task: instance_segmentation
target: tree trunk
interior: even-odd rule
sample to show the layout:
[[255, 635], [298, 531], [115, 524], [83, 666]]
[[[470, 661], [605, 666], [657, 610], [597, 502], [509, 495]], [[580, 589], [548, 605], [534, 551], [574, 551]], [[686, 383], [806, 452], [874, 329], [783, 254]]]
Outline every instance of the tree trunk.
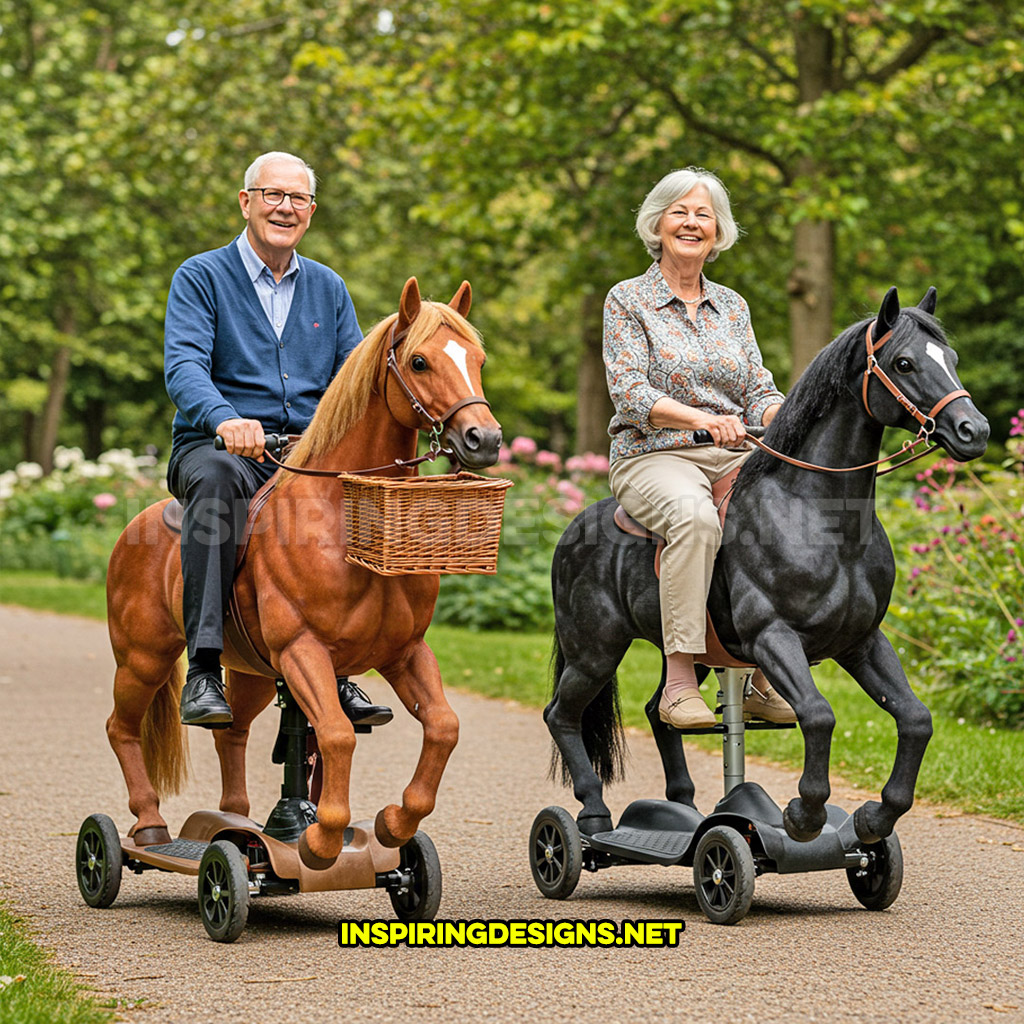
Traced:
[[35, 444], [34, 440], [36, 432], [37, 420], [37, 416], [29, 411], [25, 411], [22, 415], [22, 430], [21, 434], [22, 454], [23, 461], [32, 461], [35, 453]]
[[41, 421], [37, 446], [36, 461], [42, 466], [44, 473], [49, 474], [53, 469], [53, 458], [59, 424], [70, 374], [71, 352], [69, 347], [61, 346], [56, 350], [50, 370], [48, 395]]
[[577, 411], [576, 452], [589, 452], [607, 455], [609, 447], [608, 425], [614, 410], [608, 392], [603, 355], [603, 296], [594, 291], [584, 294], [581, 306], [581, 346], [577, 382]]
[[[794, 230], [794, 265], [786, 286], [790, 296], [790, 314], [792, 365], [791, 382], [796, 380], [818, 351], [833, 338], [835, 228], [833, 222], [804, 220], [797, 223]], [[814, 20], [806, 10], [796, 24], [794, 37], [799, 101], [801, 106], [812, 105], [837, 86], [835, 79], [835, 42], [830, 28]], [[802, 157], [797, 164], [798, 176], [810, 190], [824, 178], [827, 171], [810, 157]]]
[[90, 460], [95, 460], [103, 451], [102, 435], [105, 424], [106, 401], [99, 398], [89, 398], [85, 404], [84, 439], [85, 457]]
[[831, 221], [801, 221], [794, 228], [794, 267], [787, 283], [790, 299], [791, 348], [792, 358], [791, 383], [796, 380], [821, 348], [833, 338], [835, 229]]

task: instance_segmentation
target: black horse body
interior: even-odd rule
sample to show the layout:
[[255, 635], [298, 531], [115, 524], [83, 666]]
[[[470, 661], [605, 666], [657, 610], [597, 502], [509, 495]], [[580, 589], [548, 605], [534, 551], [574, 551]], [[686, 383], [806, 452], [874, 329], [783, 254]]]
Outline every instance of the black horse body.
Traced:
[[[809, 665], [828, 658], [836, 660], [897, 723], [898, 745], [894, 768], [878, 802], [865, 803], [854, 816], [858, 836], [867, 843], [890, 834], [898, 817], [911, 807], [918, 771], [931, 731], [930, 714], [911, 690], [896, 654], [880, 630], [896, 575], [891, 546], [874, 510], [875, 468], [846, 473], [820, 473], [789, 465], [759, 451], [746, 461], [734, 487], [707, 603], [716, 632], [730, 655], [757, 665], [795, 710], [805, 741], [805, 758], [799, 793], [783, 814], [788, 833], [796, 840], [814, 839], [825, 822], [831, 735], [835, 722], [831, 707], [814, 685]], [[606, 499], [585, 510], [565, 532], [556, 550], [552, 569], [556, 630], [554, 696], [544, 713], [564, 768], [583, 807], [578, 819], [581, 831], [589, 834], [611, 828], [611, 815], [602, 798], [602, 784], [619, 774], [622, 750], [615, 672], [631, 641], [639, 637], [661, 647], [660, 609], [652, 543], [623, 535], [613, 525], [614, 499]], [[885, 425], [917, 430], [918, 425], [902, 405], [874, 379], [868, 387], [869, 415], [860, 392], [866, 361], [867, 320], [841, 334], [803, 374], [764, 438], [767, 444], [796, 459], [830, 467], [857, 466], [877, 460]], [[874, 342], [891, 330], [893, 335], [878, 355], [879, 364], [917, 408], [926, 411], [960, 385], [955, 372], [956, 357], [933, 316], [935, 293], [931, 289], [919, 307], [900, 310], [895, 288], [890, 290], [875, 321]], [[989, 424], [965, 396], [949, 403], [936, 416], [933, 438], [959, 461], [975, 458], [984, 451]], [[679, 735], [657, 719], [657, 691], [646, 709], [666, 769], [666, 798], [693, 806], [693, 791]]]

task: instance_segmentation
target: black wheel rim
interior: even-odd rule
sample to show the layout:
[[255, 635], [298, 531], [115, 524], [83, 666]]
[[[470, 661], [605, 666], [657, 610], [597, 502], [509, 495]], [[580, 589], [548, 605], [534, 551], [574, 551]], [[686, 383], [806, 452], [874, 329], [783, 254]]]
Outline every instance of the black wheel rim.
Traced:
[[534, 861], [538, 876], [549, 886], [557, 883], [564, 874], [566, 854], [564, 840], [561, 830], [553, 823], [544, 823], [538, 831], [535, 844]]
[[726, 846], [715, 843], [706, 850], [701, 862], [699, 884], [707, 904], [714, 910], [725, 910], [730, 904], [736, 894], [736, 865], [731, 852]]
[[419, 906], [423, 899], [424, 873], [420, 852], [415, 843], [410, 841], [402, 850], [400, 861], [402, 869], [411, 875], [411, 883], [406, 887], [406, 891], [396, 895], [396, 900], [403, 913], [413, 914]]
[[214, 930], [221, 930], [227, 922], [231, 911], [231, 900], [229, 875], [227, 864], [218, 857], [209, 861], [204, 877], [202, 906], [204, 916]]
[[102, 888], [106, 871], [106, 860], [103, 839], [97, 828], [92, 827], [82, 835], [79, 858], [79, 875], [83, 886], [90, 897], [94, 897], [99, 894]]

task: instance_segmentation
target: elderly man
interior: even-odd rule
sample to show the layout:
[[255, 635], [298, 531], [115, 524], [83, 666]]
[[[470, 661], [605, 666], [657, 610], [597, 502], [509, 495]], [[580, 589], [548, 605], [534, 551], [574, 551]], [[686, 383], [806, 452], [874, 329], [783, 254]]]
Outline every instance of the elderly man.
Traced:
[[[233, 581], [236, 541], [243, 527], [248, 501], [274, 470], [263, 458], [264, 430], [297, 434], [306, 428], [327, 385], [362, 336], [345, 282], [330, 269], [295, 253], [315, 210], [315, 173], [301, 158], [273, 151], [259, 156], [247, 169], [239, 200], [247, 228], [227, 246], [189, 258], [175, 273], [169, 293], [165, 325], [165, 379], [168, 394], [176, 406], [168, 481], [171, 492], [185, 504], [181, 551], [184, 591], [184, 618], [189, 665], [181, 702], [181, 722], [215, 728], [228, 726], [233, 718], [224, 694], [220, 663], [225, 612]], [[384, 724], [392, 718], [390, 708], [370, 704], [360, 689], [343, 677], [339, 681], [339, 697], [348, 717], [361, 724]], [[214, 435], [223, 437], [226, 451], [214, 450]]]

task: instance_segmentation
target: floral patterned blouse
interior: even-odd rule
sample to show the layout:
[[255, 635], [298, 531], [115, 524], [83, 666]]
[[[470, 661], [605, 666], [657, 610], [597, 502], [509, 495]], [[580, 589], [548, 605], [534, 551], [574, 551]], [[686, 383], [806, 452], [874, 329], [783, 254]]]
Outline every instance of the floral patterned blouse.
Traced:
[[605, 302], [603, 345], [609, 391], [616, 410], [608, 429], [612, 438], [610, 460], [693, 445], [693, 431], [655, 427], [648, 421], [652, 406], [666, 395], [684, 404], [718, 415], [736, 415], [757, 426], [768, 407], [784, 400], [770, 373], [763, 365], [750, 320], [748, 305], [739, 294], [702, 276], [702, 294], [694, 322], [688, 317], [684, 303], [672, 292], [655, 262], [644, 275], [614, 285]]

